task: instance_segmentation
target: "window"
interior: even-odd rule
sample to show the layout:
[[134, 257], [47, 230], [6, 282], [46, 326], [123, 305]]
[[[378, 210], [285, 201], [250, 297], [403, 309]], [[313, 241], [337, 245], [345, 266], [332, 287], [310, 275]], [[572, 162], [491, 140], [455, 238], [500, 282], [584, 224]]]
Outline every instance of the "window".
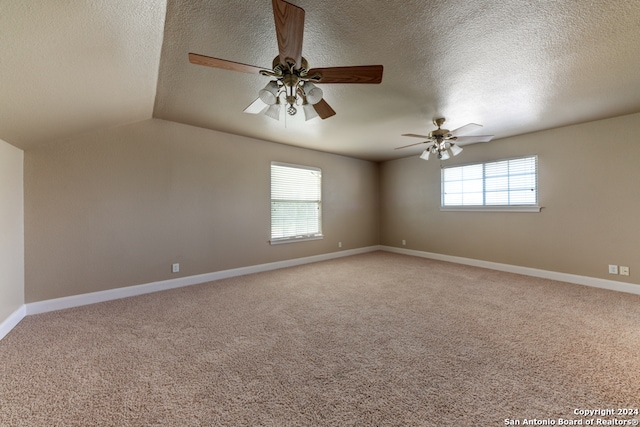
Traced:
[[475, 208], [483, 210], [539, 211], [537, 192], [537, 156], [509, 159], [492, 162], [442, 168], [441, 210], [467, 210]]
[[318, 239], [322, 238], [321, 225], [321, 170], [317, 168], [282, 163], [271, 162], [271, 244], [296, 241]]

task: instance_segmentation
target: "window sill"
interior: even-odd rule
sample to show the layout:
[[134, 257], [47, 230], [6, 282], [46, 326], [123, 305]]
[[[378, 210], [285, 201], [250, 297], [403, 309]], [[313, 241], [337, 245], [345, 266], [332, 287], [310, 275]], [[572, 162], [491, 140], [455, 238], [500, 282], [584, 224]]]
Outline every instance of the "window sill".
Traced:
[[440, 207], [440, 211], [447, 212], [461, 212], [463, 211], [480, 212], [540, 212], [543, 207], [537, 206], [449, 206], [445, 207]]
[[314, 236], [309, 236], [295, 237], [276, 239], [271, 239], [269, 244], [273, 245], [289, 243], [306, 241], [319, 240], [323, 239], [323, 235], [316, 235]]

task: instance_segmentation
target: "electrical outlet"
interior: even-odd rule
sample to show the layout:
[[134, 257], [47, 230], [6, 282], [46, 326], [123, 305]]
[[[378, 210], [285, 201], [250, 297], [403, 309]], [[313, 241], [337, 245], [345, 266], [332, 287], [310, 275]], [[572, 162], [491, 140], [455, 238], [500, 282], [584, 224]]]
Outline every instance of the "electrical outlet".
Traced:
[[618, 274], [618, 266], [616, 265], [610, 265], [608, 266], [609, 272], [609, 274]]
[[173, 263], [172, 266], [172, 273], [176, 273], [180, 271], [180, 264], [178, 263]]
[[342, 248], [342, 242], [338, 242], [338, 247], [341, 248]]
[[620, 275], [629, 276], [629, 267], [625, 266], [620, 266], [619, 269], [619, 273]]
[[406, 240], [403, 239], [402, 241], [402, 245], [405, 246], [406, 246]]

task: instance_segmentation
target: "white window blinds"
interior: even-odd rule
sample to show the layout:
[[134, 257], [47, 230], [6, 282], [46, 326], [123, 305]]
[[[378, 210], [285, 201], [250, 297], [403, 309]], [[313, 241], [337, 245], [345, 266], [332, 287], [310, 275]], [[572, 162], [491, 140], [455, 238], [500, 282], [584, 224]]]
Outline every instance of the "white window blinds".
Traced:
[[318, 238], [322, 237], [321, 230], [321, 170], [317, 168], [272, 162], [271, 167], [271, 242], [275, 243]]
[[537, 156], [526, 157], [460, 166], [442, 168], [442, 198], [441, 203], [442, 207], [459, 206], [537, 206], [538, 202], [537, 179]]

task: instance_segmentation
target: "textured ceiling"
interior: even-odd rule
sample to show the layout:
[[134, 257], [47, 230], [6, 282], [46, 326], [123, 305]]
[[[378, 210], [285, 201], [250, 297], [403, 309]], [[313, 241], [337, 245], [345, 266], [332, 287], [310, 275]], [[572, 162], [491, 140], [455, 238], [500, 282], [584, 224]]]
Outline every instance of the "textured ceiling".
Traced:
[[380, 85], [323, 85], [324, 98], [338, 114], [328, 119], [303, 122], [301, 114], [278, 122], [265, 116], [242, 113], [269, 78], [189, 64], [188, 51], [268, 68], [278, 52], [271, 0], [165, 0], [132, 2], [121, 0], [48, 2], [7, 0], [0, 2], [0, 138], [23, 149], [109, 126], [154, 117], [237, 134], [371, 160], [383, 160], [420, 153], [420, 146], [398, 151], [393, 148], [414, 142], [400, 133], [428, 133], [436, 116], [446, 116], [449, 130], [471, 122], [483, 124], [482, 134], [494, 134], [498, 138], [640, 111], [640, 1], [634, 0], [587, 2], [578, 0], [532, 1], [403, 0], [290, 1], [306, 10], [303, 52], [311, 67], [383, 64], [384, 77]]
[[0, 0], [0, 139], [23, 149], [27, 149], [103, 128], [150, 118], [153, 111], [164, 25], [166, 0], [131, 1], [127, 0]]

